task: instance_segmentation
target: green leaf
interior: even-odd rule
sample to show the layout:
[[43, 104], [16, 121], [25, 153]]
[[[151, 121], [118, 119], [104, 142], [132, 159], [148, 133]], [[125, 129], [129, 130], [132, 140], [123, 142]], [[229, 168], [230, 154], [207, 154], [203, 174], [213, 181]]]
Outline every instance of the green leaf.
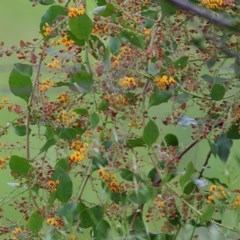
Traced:
[[192, 181], [190, 181], [186, 183], [183, 189], [183, 193], [187, 195], [190, 195], [196, 188], [196, 184]]
[[83, 115], [88, 116], [88, 110], [84, 108], [77, 108], [79, 109], [74, 109], [74, 112], [80, 115]]
[[90, 117], [90, 121], [92, 128], [95, 128], [98, 124], [100, 121], [100, 119], [97, 113], [95, 112], [91, 114]]
[[33, 71], [32, 65], [24, 64], [20, 63], [16, 63], [15, 65], [14, 63], [14, 69], [21, 74], [30, 78], [32, 77]]
[[122, 32], [121, 36], [131, 43], [132, 44], [140, 48], [143, 48], [144, 46], [144, 41], [142, 36], [140, 35], [138, 35], [134, 33], [129, 29], [130, 30], [126, 30]]
[[119, 53], [121, 46], [121, 42], [119, 38], [117, 37], [109, 37], [108, 40], [108, 45], [110, 50], [113, 55], [117, 55]]
[[174, 15], [176, 13], [177, 9], [178, 8], [167, 0], [160, 0], [162, 1], [158, 1], [159, 5], [161, 6], [161, 10], [162, 18], [168, 17]]
[[28, 227], [31, 232], [32, 230], [32, 233], [36, 234], [41, 231], [41, 230], [43, 226], [44, 218], [41, 213], [37, 210], [35, 210], [30, 216], [29, 220], [28, 221]]
[[165, 135], [164, 139], [168, 147], [169, 146], [178, 146], [178, 138], [173, 134], [169, 134]]
[[145, 28], [148, 28], [149, 29], [153, 27], [158, 15], [158, 11], [157, 11], [150, 9], [145, 9], [145, 10], [141, 12], [141, 13], [144, 18], [145, 24]]
[[163, 90], [163, 91], [154, 92], [150, 97], [149, 102], [149, 108], [153, 106], [154, 106], [164, 103], [169, 102], [167, 101], [171, 98], [172, 94], [171, 92]]
[[128, 139], [127, 142], [127, 146], [131, 148], [140, 147], [146, 146], [145, 145], [145, 143], [142, 137], [140, 138], [136, 138]]
[[226, 162], [229, 156], [231, 148], [233, 144], [233, 143], [232, 139], [229, 139], [225, 133], [216, 138], [214, 145], [211, 146], [212, 153], [215, 155], [217, 154], [222, 161], [225, 162]]
[[127, 169], [122, 169], [120, 174], [123, 179], [129, 181], [133, 181], [134, 177], [134, 174], [131, 170]]
[[105, 220], [103, 219], [99, 221], [96, 226], [93, 226], [93, 238], [96, 239], [101, 240], [110, 239], [108, 238], [109, 232], [111, 229], [111, 228], [110, 224]]
[[92, 171], [95, 171], [101, 168], [102, 167], [106, 166], [108, 164], [108, 160], [104, 158], [100, 157], [94, 157], [96, 156], [92, 157]]
[[11, 92], [16, 96], [17, 96], [28, 102], [32, 92], [32, 83], [31, 79], [32, 71], [32, 67], [31, 65], [23, 64], [17, 63], [19, 64], [14, 64], [14, 67], [9, 77], [9, 84]]
[[213, 100], [218, 101], [222, 100], [224, 96], [226, 91], [225, 87], [221, 84], [214, 84], [211, 90], [210, 95], [210, 96]]
[[203, 223], [206, 223], [211, 220], [215, 210], [215, 206], [212, 204], [207, 204], [209, 205], [205, 205], [207, 206], [203, 209], [201, 219]]
[[9, 165], [12, 172], [17, 174], [23, 177], [26, 177], [29, 171], [32, 167], [29, 163], [29, 161], [25, 158], [14, 155], [12, 155], [9, 162]]
[[93, 79], [91, 74], [86, 71], [82, 71], [75, 73], [71, 76], [70, 80], [72, 84], [73, 83], [75, 88], [81, 93], [89, 92], [91, 89], [93, 83]]
[[151, 120], [149, 120], [149, 121], [145, 127], [143, 133], [143, 141], [148, 145], [146, 146], [151, 147], [154, 142], [158, 139], [159, 135], [159, 131], [157, 126], [156, 123]]
[[93, 28], [93, 24], [92, 21], [87, 14], [83, 14], [76, 18], [70, 18], [69, 20], [69, 24], [70, 30], [74, 36], [75, 35], [78, 39], [88, 40]]
[[95, 0], [98, 7], [99, 6], [103, 6], [107, 4], [106, 0]]
[[57, 142], [58, 141], [54, 138], [47, 140], [45, 144], [40, 148], [40, 153], [47, 152], [50, 147], [54, 146]]
[[114, 5], [110, 4], [108, 4], [106, 5], [98, 6], [94, 9], [93, 9], [91, 13], [94, 15], [99, 15], [104, 17], [108, 17], [112, 15], [114, 11]]
[[41, 19], [40, 26], [40, 30], [43, 36], [47, 39], [53, 37], [57, 34], [57, 29], [55, 29], [55, 34], [52, 35], [54, 36], [49, 36], [45, 37], [43, 33], [44, 33], [43, 26], [46, 24], [51, 25], [55, 22], [60, 19], [61, 16], [66, 16], [67, 14], [67, 9], [65, 7], [58, 5], [54, 5], [50, 7], [49, 7], [47, 11], [44, 14]]
[[237, 76], [239, 76], [240, 74], [240, 55], [237, 55], [235, 59], [234, 66], [234, 71]]
[[16, 135], [21, 136], [25, 136], [26, 134], [26, 126], [25, 125], [21, 126], [23, 125], [16, 125], [18, 126], [14, 126], [14, 131]]
[[181, 176], [179, 180], [179, 182], [183, 190], [184, 190], [184, 189], [187, 183], [192, 181], [192, 176], [196, 171], [194, 166], [192, 162], [189, 162], [186, 168], [184, 175]]
[[187, 65], [189, 58], [190, 57], [184, 56], [182, 58], [181, 56], [178, 60], [177, 59], [174, 63], [175, 68], [181, 68], [181, 69], [187, 66]]
[[102, 221], [104, 214], [104, 208], [100, 206], [95, 206], [90, 208], [86, 206], [86, 205], [81, 202], [78, 206], [78, 210], [80, 217], [80, 222], [79, 226], [82, 228], [88, 228], [93, 226], [97, 226], [97, 225], [101, 219]]
[[67, 158], [60, 158], [62, 159], [58, 160], [55, 166], [55, 168], [60, 167], [66, 171], [66, 172], [70, 171], [71, 167], [70, 166]]
[[155, 62], [153, 62], [149, 61], [148, 64], [148, 73], [154, 76], [155, 76], [159, 73], [160, 69]]
[[231, 139], [236, 139], [234, 140], [239, 139], [240, 139], [240, 132], [239, 130], [240, 126], [238, 125], [233, 125], [228, 129], [227, 133], [227, 137]]
[[76, 139], [77, 135], [79, 135], [83, 134], [85, 130], [80, 128], [56, 128], [55, 131], [55, 133], [59, 138], [64, 139], [73, 140], [71, 139]]
[[139, 188], [137, 193], [135, 192], [133, 192], [133, 193], [129, 195], [129, 200], [140, 205], [143, 204], [144, 204], [150, 200], [154, 200], [153, 199], [156, 195], [156, 189], [152, 187], [148, 187], [144, 186], [140, 188]]
[[71, 203], [66, 203], [59, 211], [58, 213], [61, 218], [66, 220], [71, 223], [73, 223], [78, 220], [78, 217], [79, 213], [78, 215], [77, 204], [74, 202], [69, 202]]
[[59, 182], [56, 192], [55, 191], [56, 197], [57, 199], [63, 203], [65, 203], [71, 198], [73, 190], [73, 186], [71, 178], [69, 176], [65, 170], [58, 166], [56, 166], [53, 174], [52, 179], [56, 181], [57, 179]]
[[39, 3], [43, 5], [50, 5], [54, 3], [54, 0], [40, 0]]

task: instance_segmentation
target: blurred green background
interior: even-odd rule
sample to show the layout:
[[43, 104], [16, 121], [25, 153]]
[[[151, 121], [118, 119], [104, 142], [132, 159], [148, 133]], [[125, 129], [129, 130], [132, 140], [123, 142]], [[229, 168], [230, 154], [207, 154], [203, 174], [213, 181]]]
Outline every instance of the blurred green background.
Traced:
[[[39, 33], [39, 25], [40, 19], [48, 7], [39, 5], [34, 8], [28, 0], [6, 0], [1, 2], [0, 13], [0, 42], [3, 41], [8, 49], [12, 45], [18, 45], [21, 40], [30, 41], [34, 38], [41, 37]], [[238, 145], [238, 141], [235, 141], [232, 150], [231, 155], [226, 165], [218, 159], [211, 157], [210, 169], [205, 170], [209, 177], [221, 178], [223, 182], [227, 183], [232, 182], [232, 189], [240, 186], [239, 164], [240, 152]], [[10, 101], [19, 101], [19, 105], [23, 103], [11, 94], [8, 87], [8, 77], [14, 63], [18, 61], [14, 56], [10, 57], [4, 57], [0, 58], [0, 99], [3, 97], [9, 97]], [[209, 147], [206, 141], [204, 141], [192, 149], [180, 162], [183, 170], [187, 162], [192, 161], [200, 168], [206, 157]], [[8, 195], [14, 188], [8, 185], [9, 182], [14, 182], [8, 169], [0, 171], [0, 206], [4, 207], [4, 204], [7, 204]], [[180, 145], [185, 146], [191, 143], [190, 133], [192, 128], [188, 127], [184, 128], [185, 127], [164, 127], [164, 130], [168, 130], [179, 137]], [[163, 118], [171, 109], [170, 105], [164, 104], [159, 107], [152, 108], [152, 115], [156, 115]], [[0, 126], [6, 126], [6, 123], [14, 118], [14, 114], [10, 114], [4, 110], [0, 112]], [[14, 142], [18, 139], [13, 131], [11, 135], [1, 137], [0, 141], [7, 142]], [[195, 112], [193, 107], [188, 113], [192, 117], [200, 114]], [[9, 208], [8, 213], [10, 217], [17, 213]], [[14, 149], [19, 153], [19, 149]], [[0, 225], [4, 224], [0, 220]]]

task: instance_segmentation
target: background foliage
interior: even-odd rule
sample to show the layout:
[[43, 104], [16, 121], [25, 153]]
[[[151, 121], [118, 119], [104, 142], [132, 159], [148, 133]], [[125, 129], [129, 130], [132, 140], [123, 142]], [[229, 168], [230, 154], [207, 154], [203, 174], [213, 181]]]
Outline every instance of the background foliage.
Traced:
[[[239, 212], [240, 200], [238, 179], [239, 153], [230, 155], [234, 144], [238, 143], [240, 118], [239, 93], [238, 16], [239, 10], [238, 1], [193, 1], [189, 2], [172, 0], [147, 1], [66, 1], [40, 0], [30, 2], [45, 9], [39, 22], [41, 36], [31, 41], [23, 39], [17, 45], [7, 47], [1, 42], [0, 53], [4, 59], [15, 54], [17, 60], [9, 74], [8, 82], [10, 90], [14, 97], [12, 102], [3, 96], [0, 106], [2, 113], [10, 118], [1, 127], [1, 149], [0, 168], [12, 171], [9, 181], [14, 190], [1, 198], [1, 235], [10, 239], [199, 239], [237, 239], [239, 235]], [[9, 209], [20, 213], [8, 217]]]

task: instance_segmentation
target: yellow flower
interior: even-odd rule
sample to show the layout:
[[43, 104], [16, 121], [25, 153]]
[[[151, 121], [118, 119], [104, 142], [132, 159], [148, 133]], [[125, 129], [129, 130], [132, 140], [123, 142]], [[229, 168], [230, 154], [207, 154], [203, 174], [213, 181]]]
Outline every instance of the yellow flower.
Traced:
[[132, 77], [125, 77], [121, 79], [120, 78], [119, 86], [122, 87], [136, 87], [137, 85], [137, 84], [134, 78]]
[[48, 23], [44, 23], [46, 24], [42, 27], [43, 30], [43, 34], [45, 37], [54, 35], [54, 30], [51, 26], [50, 27]]
[[236, 196], [232, 204], [232, 208], [235, 209], [240, 208], [240, 196]]
[[223, 1], [221, 0], [202, 0], [201, 5], [207, 6], [206, 7], [211, 9], [215, 9], [222, 6], [223, 5]]
[[3, 103], [7, 103], [8, 102], [8, 98], [7, 97], [3, 97], [2, 100]]
[[81, 15], [83, 15], [85, 11], [83, 5], [81, 5], [77, 8], [71, 7], [68, 9], [68, 16], [71, 18], [75, 18]]
[[164, 90], [171, 86], [175, 85], [176, 83], [176, 82], [173, 77], [169, 77], [166, 75], [161, 76], [163, 77], [156, 77], [154, 81], [156, 85], [159, 89]]
[[53, 61], [49, 63], [47, 63], [47, 67], [52, 68], [59, 70], [61, 69], [61, 66], [59, 60], [55, 58], [56, 59], [51, 60]]

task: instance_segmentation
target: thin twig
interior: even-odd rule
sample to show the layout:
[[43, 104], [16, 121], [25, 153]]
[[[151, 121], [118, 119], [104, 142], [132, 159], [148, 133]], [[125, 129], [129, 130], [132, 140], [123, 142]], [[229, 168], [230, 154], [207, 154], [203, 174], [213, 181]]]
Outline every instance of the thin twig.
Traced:
[[209, 160], [212, 152], [211, 153], [211, 149], [208, 153], [207, 157], [205, 161], [199, 174], [198, 179], [202, 178], [202, 177], [207, 165], [208, 165]]
[[76, 197], [76, 202], [81, 199], [83, 193], [85, 189], [87, 183], [91, 175], [92, 165], [92, 161], [90, 161], [88, 167], [87, 173], [83, 183], [82, 185], [83, 186], [79, 188], [79, 191]]
[[177, 158], [180, 159], [184, 156], [182, 155], [184, 155], [193, 147], [202, 139], [198, 139], [196, 140], [188, 146], [180, 153], [178, 154]]

